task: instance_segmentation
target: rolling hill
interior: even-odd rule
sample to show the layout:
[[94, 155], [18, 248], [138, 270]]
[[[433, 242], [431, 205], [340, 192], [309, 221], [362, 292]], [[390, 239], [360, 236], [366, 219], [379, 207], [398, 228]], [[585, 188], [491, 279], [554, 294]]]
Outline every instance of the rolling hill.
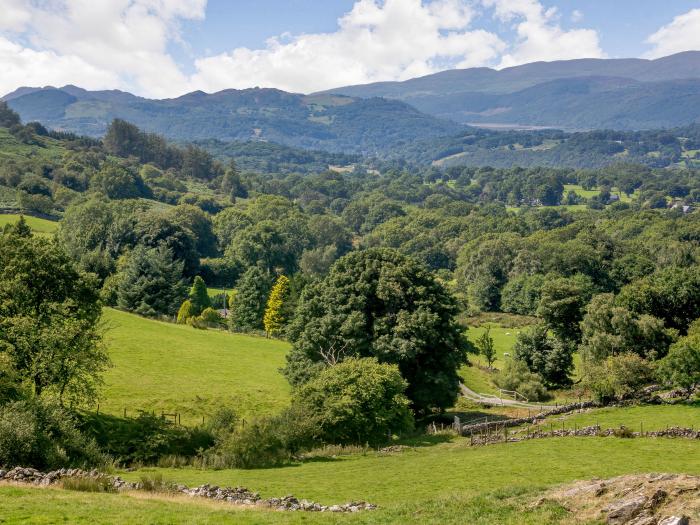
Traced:
[[538, 126], [572, 129], [608, 128], [613, 129], [647, 129], [685, 125], [700, 120], [700, 52], [690, 51], [654, 60], [632, 59], [585, 59], [549, 62], [538, 62], [499, 70], [480, 68], [447, 71], [401, 82], [387, 82], [333, 89], [325, 93], [358, 97], [385, 97], [407, 102], [423, 112], [464, 123], [506, 125], [519, 127]]
[[193, 92], [174, 99], [152, 100], [119, 91], [89, 91], [73, 86], [59, 88], [22, 88], [3, 97], [12, 109], [18, 112], [24, 122], [38, 121], [50, 128], [92, 136], [102, 136], [112, 119], [121, 118], [133, 123], [146, 131], [159, 133], [170, 139], [184, 141], [215, 139], [226, 141], [268, 141], [295, 147], [341, 152], [373, 154], [415, 140], [452, 134], [463, 128], [456, 123], [424, 114], [404, 102], [379, 98], [358, 98], [330, 95], [300, 95], [273, 89], [226, 90], [211, 94]]

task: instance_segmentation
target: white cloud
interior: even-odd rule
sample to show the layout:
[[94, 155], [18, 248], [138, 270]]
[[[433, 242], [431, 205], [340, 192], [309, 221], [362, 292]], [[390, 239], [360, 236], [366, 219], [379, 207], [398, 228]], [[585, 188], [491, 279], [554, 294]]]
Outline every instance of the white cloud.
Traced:
[[[20, 60], [9, 61], [5, 56], [0, 64], [24, 69], [26, 78], [20, 85], [28, 85], [30, 78], [45, 84], [63, 84], [66, 78], [72, 78], [72, 83], [107, 88], [131, 89], [150, 96], [165, 96], [182, 90], [187, 84], [187, 79], [167, 52], [168, 41], [178, 37], [178, 20], [203, 18], [207, 0], [50, 0], [35, 3], [10, 0], [16, 8], [11, 27], [0, 27], [10, 31], [22, 30], [25, 41], [29, 43], [15, 50], [21, 56], [33, 56], [34, 60]], [[6, 91], [16, 86], [12, 78], [3, 72], [0, 88]]]
[[494, 16], [505, 22], [513, 22], [517, 37], [510, 49], [501, 57], [499, 68], [508, 67], [535, 61], [548, 61], [581, 58], [601, 58], [606, 55], [601, 48], [597, 31], [590, 29], [563, 29], [558, 22], [558, 13], [555, 7], [547, 9], [537, 0], [482, 0], [485, 6], [494, 9]]
[[[186, 75], [168, 52], [169, 43], [182, 41], [179, 24], [184, 20], [201, 20], [205, 17], [206, 0], [2, 0], [0, 23], [0, 94], [24, 85], [60, 85], [71, 83], [92, 89], [120, 88], [149, 97], [176, 96], [195, 89], [214, 91], [227, 88], [244, 88], [256, 85], [306, 93], [342, 85], [389, 80], [401, 80], [455, 67], [495, 66], [505, 67], [531, 61], [602, 56], [597, 33], [590, 29], [563, 30], [559, 24], [556, 9], [547, 9], [537, 0], [355, 0], [352, 9], [340, 17], [334, 32], [273, 36], [257, 49], [240, 47], [218, 55], [193, 57], [193, 75]], [[514, 42], [506, 43], [505, 37], [475, 25], [482, 16], [492, 16], [514, 27]]]
[[342, 85], [387, 80], [400, 80], [431, 73], [449, 67], [487, 64], [495, 60], [506, 46], [497, 35], [486, 31], [469, 29], [474, 14], [471, 4], [460, 0], [441, 0], [428, 3], [417, 0], [386, 0], [383, 4], [374, 0], [358, 0], [350, 11], [338, 20], [338, 30], [332, 33], [306, 34], [271, 38], [262, 49], [239, 48], [229, 52], [197, 60], [195, 64], [197, 71], [192, 80], [193, 84], [211, 90], [233, 87], [238, 88], [254, 85], [273, 86], [292, 91], [305, 92], [320, 90]]
[[584, 16], [583, 12], [577, 9], [575, 9], [571, 14], [571, 21], [575, 23], [581, 22], [583, 20]]
[[646, 42], [653, 45], [653, 48], [644, 55], [649, 58], [656, 58], [684, 51], [700, 49], [700, 9], [693, 9], [686, 13], [675, 17], [672, 22], [662, 27], [647, 38]]

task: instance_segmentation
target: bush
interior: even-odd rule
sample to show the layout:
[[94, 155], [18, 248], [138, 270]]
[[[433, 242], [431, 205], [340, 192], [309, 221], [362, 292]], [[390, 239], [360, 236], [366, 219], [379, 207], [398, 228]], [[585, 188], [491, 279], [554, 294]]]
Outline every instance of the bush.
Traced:
[[48, 469], [72, 466], [97, 466], [103, 464], [106, 458], [100, 451], [95, 441], [82, 434], [78, 429], [72, 414], [57, 405], [50, 403], [34, 400], [12, 402], [0, 407], [0, 464], [7, 466], [29, 466], [39, 469]]
[[327, 442], [338, 444], [377, 444], [386, 442], [390, 433], [401, 433], [413, 429], [413, 417], [409, 407], [409, 402], [404, 393], [408, 385], [395, 365], [381, 364], [372, 358], [358, 359], [352, 358], [323, 370], [315, 377], [300, 387], [293, 396], [293, 405], [297, 406], [309, 413], [317, 415], [322, 439]]
[[188, 457], [195, 457], [201, 449], [206, 449], [214, 445], [214, 437], [204, 428], [186, 428], [149, 413], [142, 413], [135, 419], [124, 419], [111, 416], [91, 415], [84, 417], [81, 427], [84, 432], [94, 436], [100, 447], [119, 462], [129, 464], [134, 463], [155, 464], [163, 457], [176, 455]]
[[188, 320], [193, 317], [194, 313], [191, 301], [188, 299], [183, 302], [178, 311], [177, 318], [177, 324], [187, 324]]
[[606, 402], [627, 398], [639, 391], [642, 387], [651, 382], [653, 378], [653, 368], [647, 361], [635, 354], [627, 353], [619, 355], [612, 356], [598, 364], [590, 363], [584, 363], [583, 372], [583, 384], [588, 387], [599, 401]]
[[524, 396], [530, 401], [545, 401], [551, 399], [552, 396], [547, 392], [540, 375], [530, 371], [527, 365], [524, 361], [517, 359], [508, 359], [502, 371], [496, 376], [494, 380], [497, 386], [505, 390], [515, 391]]
[[319, 430], [316, 418], [301, 407], [293, 406], [277, 416], [258, 419], [240, 429], [236, 428], [237, 419], [233, 412], [222, 410], [213, 417], [208, 426], [209, 431], [216, 437], [216, 446], [209, 450], [205, 458], [206, 466], [214, 468], [261, 468], [281, 465], [291, 460], [300, 452], [313, 447], [318, 441]]
[[162, 473], [155, 473], [153, 474], [148, 474], [140, 476], [140, 489], [149, 492], [165, 492], [169, 493], [176, 492], [177, 490], [176, 484], [170, 480], [164, 479]]

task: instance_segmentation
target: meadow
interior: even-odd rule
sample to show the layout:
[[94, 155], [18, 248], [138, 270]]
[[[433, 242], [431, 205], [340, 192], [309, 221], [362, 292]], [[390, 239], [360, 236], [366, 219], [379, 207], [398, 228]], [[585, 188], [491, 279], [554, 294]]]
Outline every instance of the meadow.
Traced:
[[[47, 236], [54, 233], [58, 228], [58, 223], [50, 220], [29, 216], [25, 216], [26, 223], [32, 230], [34, 232], [38, 234]], [[0, 214], [0, 228], [1, 228], [8, 224], [14, 224], [18, 221], [20, 216], [17, 214]]]
[[254, 414], [270, 414], [285, 406], [289, 396], [289, 385], [279, 371], [285, 362], [284, 357], [289, 346], [286, 342], [260, 337], [236, 334], [221, 330], [200, 330], [187, 326], [151, 320], [112, 309], [104, 309], [106, 343], [113, 366], [104, 374], [105, 383], [100, 400], [100, 412], [122, 416], [126, 407], [128, 415], [136, 415], [138, 410], [172, 413], [180, 413], [183, 424], [201, 423], [202, 419], [222, 405], [234, 408], [241, 416], [248, 417]]
[[119, 473], [127, 479], [137, 480], [143, 475], [162, 474], [164, 478], [193, 486], [205, 483], [246, 487], [268, 497], [290, 494], [328, 504], [364, 499], [380, 505], [379, 510], [349, 515], [286, 513], [234, 508], [198, 501], [128, 494], [102, 495], [20, 487], [0, 486], [0, 511], [6, 523], [43, 523], [59, 521], [74, 523], [432, 523], [504, 524], [509, 523], [569, 523], [566, 512], [560, 507], [548, 504], [533, 509], [527, 505], [537, 493], [551, 486], [594, 477], [606, 478], [625, 473], [646, 472], [683, 472], [700, 475], [700, 443], [691, 440], [595, 438], [557, 438], [471, 448], [467, 439], [437, 436], [414, 442], [415, 446], [398, 453], [385, 454], [376, 452], [324, 458], [280, 468], [245, 470], [149, 469]]

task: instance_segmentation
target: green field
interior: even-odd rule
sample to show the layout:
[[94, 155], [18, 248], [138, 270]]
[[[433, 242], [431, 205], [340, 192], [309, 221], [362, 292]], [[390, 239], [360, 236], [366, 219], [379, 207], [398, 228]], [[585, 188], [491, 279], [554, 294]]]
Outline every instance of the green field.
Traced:
[[105, 382], [100, 401], [100, 411], [117, 415], [127, 408], [127, 415], [134, 415], [137, 410], [150, 410], [158, 412], [181, 413], [182, 423], [195, 424], [222, 404], [231, 407], [247, 418], [254, 413], [268, 414], [282, 408], [288, 402], [289, 390], [288, 383], [278, 370], [284, 365], [288, 346], [285, 342], [215, 330], [198, 330], [191, 327], [150, 320], [112, 309], [104, 309], [104, 319], [107, 330], [106, 339], [113, 365], [105, 374]]
[[[58, 223], [50, 220], [29, 216], [25, 216], [25, 220], [29, 226], [35, 233], [48, 235], [54, 233], [58, 228]], [[16, 214], [0, 214], [0, 229], [7, 224], [13, 224], [17, 222], [20, 216]]]
[[[568, 191], [574, 191], [578, 195], [585, 198], [589, 199], [600, 194], [600, 190], [586, 190], [580, 185], [568, 184], [564, 184], [564, 194], [568, 193]], [[611, 193], [619, 196], [621, 202], [631, 202], [632, 198], [624, 193], [620, 191], [616, 188], [612, 188]], [[567, 206], [570, 208], [577, 209], [572, 206]], [[581, 206], [583, 205], [574, 205], [577, 206]], [[585, 204], [583, 206], [585, 209]]]
[[662, 430], [668, 427], [700, 428], [700, 402], [692, 405], [645, 405], [620, 408], [610, 407], [590, 410], [580, 413], [576, 413], [553, 417], [548, 419], [545, 425], [551, 422], [559, 429], [564, 422], [565, 428], [592, 426], [598, 424], [604, 429], [624, 426], [636, 432]]
[[594, 477], [606, 478], [625, 473], [670, 472], [700, 473], [700, 441], [666, 439], [558, 438], [483, 447], [468, 447], [468, 440], [459, 438], [439, 444], [428, 443], [390, 455], [372, 453], [325, 459], [287, 467], [253, 470], [148, 469], [122, 474], [126, 478], [135, 480], [145, 473], [160, 472], [168, 479], [190, 485], [211, 484], [247, 487], [269, 497], [291, 494], [323, 503], [340, 503], [361, 499], [378, 503], [380, 510], [352, 515], [271, 512], [256, 510], [243, 510], [190, 500], [147, 499], [126, 495], [95, 495], [43, 489], [0, 487], [0, 514], [7, 523], [53, 523], [58, 521], [74, 523], [424, 523], [442, 524], [571, 523], [563, 509], [553, 506], [530, 508], [526, 505], [539, 491], [551, 486]]

